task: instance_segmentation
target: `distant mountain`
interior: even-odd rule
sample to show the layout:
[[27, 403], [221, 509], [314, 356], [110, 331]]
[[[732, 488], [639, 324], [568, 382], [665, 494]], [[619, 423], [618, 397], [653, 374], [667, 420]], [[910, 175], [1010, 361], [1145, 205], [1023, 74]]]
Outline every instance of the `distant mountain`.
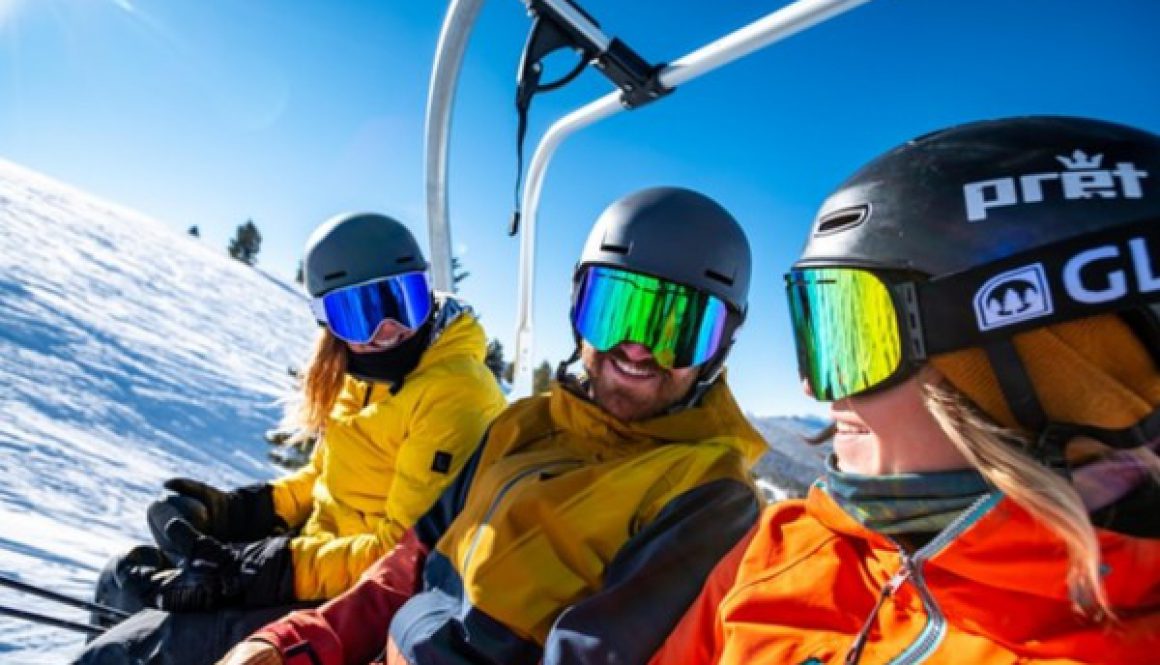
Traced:
[[804, 496], [809, 486], [822, 472], [825, 459], [833, 452], [830, 440], [817, 445], [807, 443], [805, 438], [816, 434], [824, 429], [828, 424], [826, 420], [814, 416], [764, 417], [750, 416], [750, 420], [770, 445], [770, 451], [763, 456], [754, 469], [754, 473], [767, 497], [771, 499]]
[[[303, 362], [316, 329], [298, 289], [227, 257], [224, 251], [130, 211], [0, 160], [0, 523], [0, 572], [76, 596], [88, 596], [98, 571], [109, 555], [149, 539], [142, 512], [167, 477], [187, 474], [225, 487], [254, 481], [280, 472], [265, 459], [268, 447], [261, 435], [281, 417], [279, 401], [294, 389], [286, 368]], [[78, 634], [0, 617], [0, 663], [62, 663], [81, 646]], [[84, 613], [0, 589], [0, 604], [84, 621]]]

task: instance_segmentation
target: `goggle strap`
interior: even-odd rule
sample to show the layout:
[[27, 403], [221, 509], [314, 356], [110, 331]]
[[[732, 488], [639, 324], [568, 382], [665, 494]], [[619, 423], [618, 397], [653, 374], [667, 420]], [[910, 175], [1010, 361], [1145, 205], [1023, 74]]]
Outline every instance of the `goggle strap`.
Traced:
[[[1023, 331], [1104, 313], [1160, 302], [1160, 274], [1140, 274], [1138, 267], [1146, 268], [1152, 273], [1160, 273], [1160, 219], [1149, 219], [1103, 232], [1070, 239], [969, 270], [915, 284], [922, 342], [928, 355], [985, 345], [994, 340], [1009, 338]], [[1076, 273], [1098, 265], [1109, 268], [1100, 274], [1103, 282], [1085, 287], [1078, 285]], [[1115, 272], [1122, 280], [1123, 292], [1115, 293], [1109, 277]], [[1073, 296], [1073, 289], [1088, 288], [1080, 300]]]

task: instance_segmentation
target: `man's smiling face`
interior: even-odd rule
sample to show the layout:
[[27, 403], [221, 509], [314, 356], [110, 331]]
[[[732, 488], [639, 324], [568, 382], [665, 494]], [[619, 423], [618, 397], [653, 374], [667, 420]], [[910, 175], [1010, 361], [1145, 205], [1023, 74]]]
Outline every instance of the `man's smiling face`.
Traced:
[[603, 409], [623, 421], [643, 420], [660, 414], [687, 394], [697, 379], [697, 367], [665, 369], [656, 363], [652, 353], [646, 346], [624, 341], [606, 352], [599, 351], [584, 341], [581, 352], [582, 361], [590, 380], [591, 397]]

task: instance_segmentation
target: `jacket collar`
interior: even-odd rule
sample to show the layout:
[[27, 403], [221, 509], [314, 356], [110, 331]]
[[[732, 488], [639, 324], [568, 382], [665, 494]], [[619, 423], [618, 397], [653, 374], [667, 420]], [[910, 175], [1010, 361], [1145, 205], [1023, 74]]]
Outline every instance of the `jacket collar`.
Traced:
[[445, 361], [449, 356], [464, 355], [482, 362], [486, 354], [486, 337], [481, 326], [477, 323], [474, 311], [462, 301], [449, 294], [438, 292], [436, 296], [437, 308], [433, 323], [428, 345], [413, 373]]
[[697, 406], [641, 421], [625, 422], [614, 417], [589, 399], [557, 383], [553, 384], [549, 399], [549, 411], [554, 425], [598, 446], [626, 452], [642, 446], [675, 443], [689, 443], [717, 440], [734, 448], [752, 465], [769, 447], [742, 413], [725, 381], [721, 378], [708, 392]]
[[[1068, 562], [1065, 545], [1054, 533], [1020, 506], [1000, 493], [994, 492], [978, 503], [927, 546], [918, 551], [926, 566], [943, 570], [958, 578], [974, 581], [984, 586], [1070, 603], [1067, 586]], [[1101, 547], [1103, 580], [1112, 608], [1155, 607], [1160, 605], [1160, 579], [1155, 564], [1160, 560], [1160, 540], [1133, 537], [1097, 528], [1096, 532]], [[818, 482], [811, 489], [806, 501], [807, 511], [830, 530], [847, 537], [866, 541], [876, 550], [899, 550], [890, 539], [866, 528], [844, 511], [825, 489], [824, 483]]]

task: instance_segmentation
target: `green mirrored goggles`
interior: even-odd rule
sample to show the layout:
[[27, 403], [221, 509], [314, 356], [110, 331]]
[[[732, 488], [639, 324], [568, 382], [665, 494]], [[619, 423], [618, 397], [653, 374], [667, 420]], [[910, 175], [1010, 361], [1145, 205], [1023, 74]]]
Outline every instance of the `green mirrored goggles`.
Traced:
[[582, 273], [575, 288], [571, 316], [574, 330], [598, 351], [606, 352], [622, 342], [638, 343], [650, 349], [659, 365], [667, 368], [695, 366], [707, 362], [731, 340], [741, 317], [732, 313], [721, 299], [695, 288], [655, 277], [606, 266], [589, 266]]

